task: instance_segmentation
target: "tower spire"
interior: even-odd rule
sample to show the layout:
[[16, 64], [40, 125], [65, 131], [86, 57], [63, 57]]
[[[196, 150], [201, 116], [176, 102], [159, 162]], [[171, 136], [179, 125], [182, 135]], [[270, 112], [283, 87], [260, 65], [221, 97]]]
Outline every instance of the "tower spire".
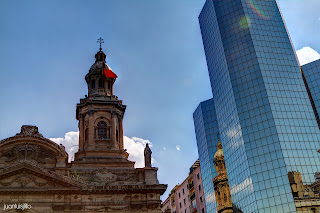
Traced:
[[104, 41], [101, 37], [97, 39], [97, 43], [100, 43], [100, 47], [99, 49], [101, 52], [102, 49], [101, 44], [105, 42]]

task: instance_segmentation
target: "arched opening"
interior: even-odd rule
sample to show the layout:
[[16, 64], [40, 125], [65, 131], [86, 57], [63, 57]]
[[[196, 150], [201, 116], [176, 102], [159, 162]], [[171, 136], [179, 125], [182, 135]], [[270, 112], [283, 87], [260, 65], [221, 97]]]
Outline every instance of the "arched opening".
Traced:
[[103, 78], [99, 78], [99, 88], [104, 88], [104, 79]]
[[91, 82], [91, 88], [94, 89], [95, 89], [95, 80], [94, 78]]
[[97, 125], [96, 132], [96, 138], [98, 139], [105, 140], [110, 139], [110, 128], [107, 124], [107, 123], [103, 121], [99, 121]]
[[119, 141], [119, 137], [118, 128], [116, 131], [116, 141], [118, 142]]

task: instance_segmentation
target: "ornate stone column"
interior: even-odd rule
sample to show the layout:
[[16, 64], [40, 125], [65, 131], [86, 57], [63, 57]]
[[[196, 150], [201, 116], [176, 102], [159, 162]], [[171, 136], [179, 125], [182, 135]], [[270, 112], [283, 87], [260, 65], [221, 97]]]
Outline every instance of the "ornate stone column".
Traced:
[[89, 143], [89, 148], [91, 151], [94, 147], [94, 136], [95, 132], [93, 131], [95, 131], [94, 126], [94, 118], [93, 116], [94, 112], [93, 110], [89, 110], [88, 112], [89, 116], [89, 139], [88, 137]]
[[81, 152], [84, 148], [84, 136], [85, 132], [84, 125], [84, 117], [86, 117], [82, 114], [80, 114], [79, 125], [79, 149]]
[[111, 143], [113, 148], [116, 148], [116, 142], [117, 144], [116, 139], [116, 122], [117, 116], [116, 112], [112, 112], [112, 118], [111, 133]]
[[119, 115], [119, 141], [120, 147], [118, 148], [123, 149], [124, 149], [123, 140], [123, 115]]

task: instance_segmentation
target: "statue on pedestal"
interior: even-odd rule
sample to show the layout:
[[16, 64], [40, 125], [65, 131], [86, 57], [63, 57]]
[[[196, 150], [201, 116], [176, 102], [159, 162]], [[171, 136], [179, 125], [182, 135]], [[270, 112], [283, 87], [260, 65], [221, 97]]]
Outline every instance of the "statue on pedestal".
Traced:
[[145, 166], [146, 167], [151, 167], [151, 156], [152, 152], [148, 144], [146, 144], [146, 146], [144, 150]]

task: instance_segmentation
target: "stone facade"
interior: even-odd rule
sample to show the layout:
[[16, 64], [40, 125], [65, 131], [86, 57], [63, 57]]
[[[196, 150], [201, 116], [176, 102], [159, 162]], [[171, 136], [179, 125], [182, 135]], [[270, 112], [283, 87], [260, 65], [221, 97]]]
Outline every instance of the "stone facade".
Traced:
[[292, 172], [289, 172], [288, 175], [289, 180], [294, 199], [295, 204], [298, 213], [310, 212], [311, 213], [318, 213], [320, 212], [320, 208], [319, 185], [319, 181], [315, 182], [314, 184], [308, 185], [303, 184], [302, 177], [300, 172], [294, 172], [296, 171]]
[[234, 212], [233, 209], [230, 192], [228, 180], [225, 164], [225, 161], [222, 146], [220, 142], [217, 145], [217, 150], [214, 156], [214, 162], [216, 170], [218, 174], [213, 180], [214, 187], [216, 200], [217, 202], [217, 207], [218, 213], [230, 213]]
[[14, 204], [25, 204], [26, 208], [23, 212], [37, 212], [42, 213], [61, 212], [101, 212], [124, 213], [128, 212], [137, 213], [155, 213], [161, 211], [160, 195], [165, 192], [167, 185], [159, 184], [157, 177], [157, 169], [148, 164], [145, 168], [134, 168], [134, 162], [128, 160], [129, 155], [124, 148], [123, 141], [123, 118], [126, 107], [113, 93], [113, 85], [117, 77], [105, 62], [106, 56], [101, 49], [96, 55], [96, 60], [89, 71], [85, 78], [88, 84], [88, 95], [77, 104], [76, 117], [79, 122], [79, 149], [75, 156], [74, 161], [68, 163], [68, 156], [63, 145], [59, 145], [43, 137], [39, 132], [37, 127], [28, 125], [22, 126], [20, 134], [0, 141], [0, 212], [21, 212]]

